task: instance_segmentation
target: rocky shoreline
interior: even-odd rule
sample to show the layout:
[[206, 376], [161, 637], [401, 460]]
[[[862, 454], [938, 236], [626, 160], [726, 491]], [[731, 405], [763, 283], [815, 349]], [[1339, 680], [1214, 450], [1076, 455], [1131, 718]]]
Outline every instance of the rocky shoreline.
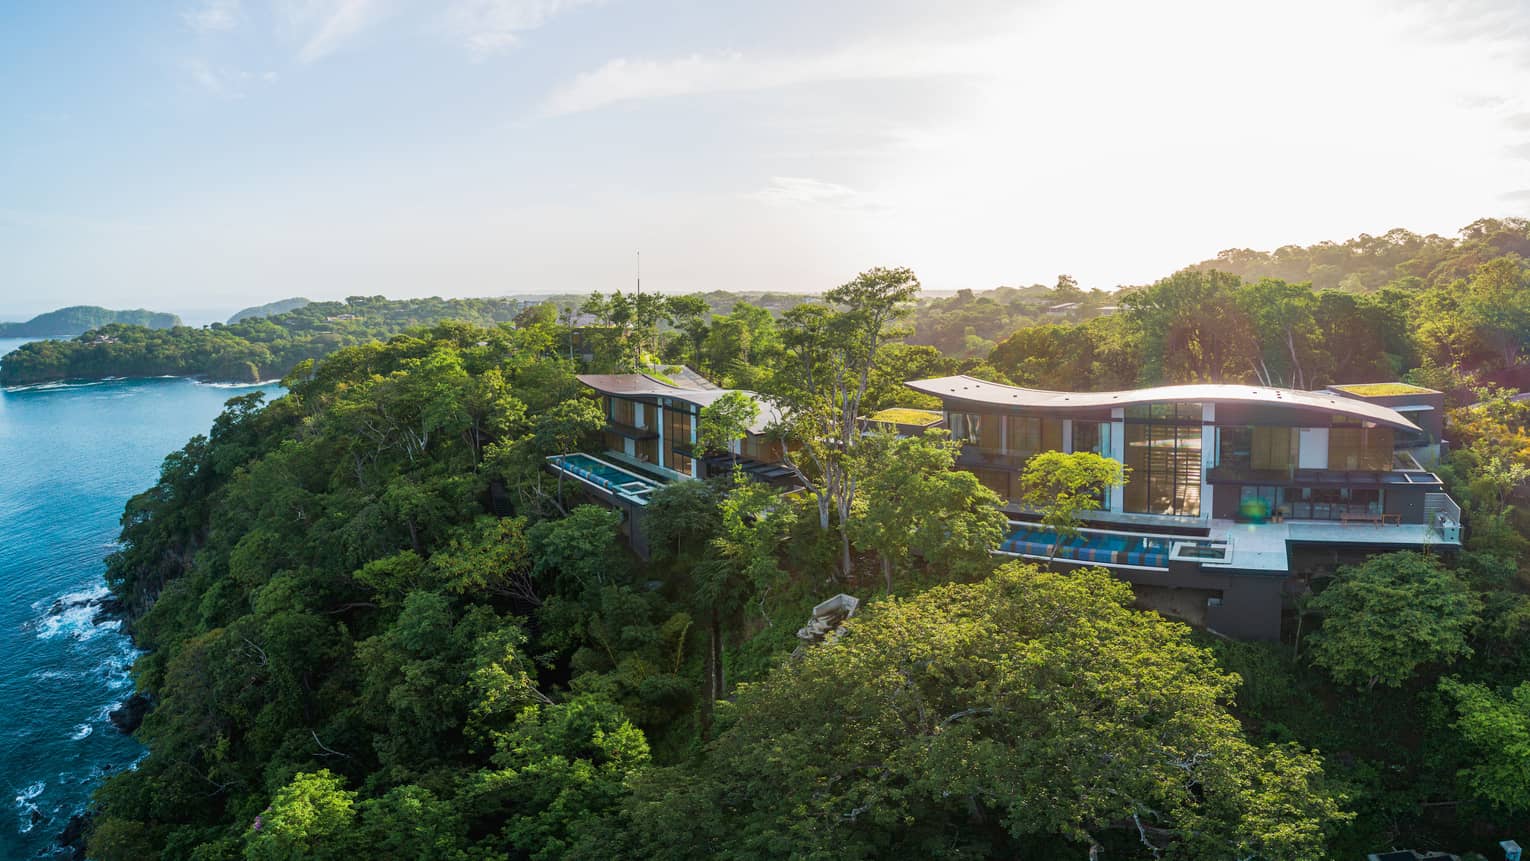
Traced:
[[[116, 624], [125, 628], [129, 618], [126, 606], [116, 595], [108, 594], [79, 598], [60, 598], [48, 610], [48, 616], [58, 616], [72, 610], [92, 609], [91, 624], [97, 626]], [[72, 815], [55, 838], [55, 845], [68, 853], [68, 857], [76, 861], [83, 861], [86, 857], [86, 844], [95, 814], [94, 810], [88, 808]], [[131, 735], [140, 727], [144, 718], [153, 707], [153, 697], [136, 690], [132, 695], [107, 713], [108, 721], [120, 732]], [[33, 825], [41, 824], [42, 813], [33, 811]], [[104, 763], [101, 770], [109, 772], [113, 766]]]

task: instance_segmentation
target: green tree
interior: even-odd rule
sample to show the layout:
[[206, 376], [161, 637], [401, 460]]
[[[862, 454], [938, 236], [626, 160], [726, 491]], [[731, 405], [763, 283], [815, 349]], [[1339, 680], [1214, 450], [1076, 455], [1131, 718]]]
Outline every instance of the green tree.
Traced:
[[784, 314], [790, 371], [780, 378], [777, 393], [789, 416], [787, 432], [801, 445], [800, 451], [807, 464], [799, 465], [799, 456], [788, 452], [787, 461], [818, 501], [820, 529], [831, 529], [831, 514], [837, 515], [841, 541], [841, 569], [848, 575], [852, 565], [849, 526], [856, 485], [848, 467], [861, 432], [862, 404], [869, 385], [872, 366], [882, 344], [908, 333], [895, 325], [908, 314], [921, 286], [910, 269], [877, 267], [824, 294], [827, 305], [804, 304]]
[[700, 410], [697, 440], [699, 447], [705, 452], [730, 452], [736, 464], [737, 454], [732, 447], [735, 442], [745, 438], [758, 418], [760, 411], [759, 404], [753, 396], [745, 392], [733, 391], [725, 394]]
[[[562, 457], [575, 450], [606, 425], [606, 417], [597, 403], [586, 399], [575, 399], [559, 403], [537, 416], [533, 424], [532, 437], [533, 447], [537, 454], [542, 457], [556, 455]], [[558, 473], [557, 502], [559, 509], [563, 510], [563, 472]]]
[[1466, 638], [1476, 621], [1481, 601], [1433, 556], [1407, 551], [1371, 557], [1363, 564], [1341, 568], [1338, 577], [1311, 602], [1312, 609], [1323, 616], [1322, 628], [1311, 636], [1311, 658], [1342, 684], [1372, 688], [1378, 683], [1393, 687], [1403, 685], [1423, 664], [1448, 662], [1472, 654]]
[[1294, 747], [1252, 746], [1228, 709], [1238, 679], [1219, 670], [1211, 654], [1190, 642], [1188, 628], [1131, 609], [1131, 589], [1100, 570], [1064, 576], [1010, 563], [980, 583], [940, 586], [909, 599], [875, 602], [832, 643], [810, 648], [799, 660], [782, 664], [763, 682], [740, 687], [732, 721], [699, 765], [654, 770], [638, 778], [628, 819], [644, 856], [660, 861], [690, 857], [756, 858], [995, 857], [1083, 855], [1117, 829], [1161, 853], [1192, 859], [1258, 858], [1295, 861], [1323, 855], [1325, 832], [1345, 817], [1323, 786], [1319, 758]]
[[1462, 771], [1461, 775], [1472, 793], [1505, 810], [1520, 814], [1530, 810], [1530, 682], [1518, 684], [1506, 696], [1501, 696], [1485, 685], [1465, 683], [1453, 678], [1441, 679], [1439, 689], [1454, 703], [1456, 718], [1453, 727], [1476, 756], [1474, 763]]
[[904, 572], [916, 556], [935, 577], [972, 577], [990, 568], [990, 553], [1002, 540], [1008, 522], [999, 508], [1003, 501], [968, 471], [953, 469], [959, 447], [942, 431], [932, 431], [920, 436], [901, 438], [888, 434], [870, 433], [861, 440], [853, 466], [858, 486], [850, 530], [857, 546], [875, 552], [880, 557], [886, 590], [893, 592], [895, 576]]
[[702, 366], [703, 348], [709, 330], [708, 317], [711, 311], [704, 298], [699, 295], [672, 296], [669, 300], [669, 311], [676, 326], [685, 337], [690, 361], [695, 362], [698, 368]]
[[519, 857], [542, 861], [566, 858], [573, 846], [599, 826], [601, 818], [614, 810], [627, 796], [626, 782], [649, 764], [649, 748], [642, 732], [630, 724], [616, 706], [590, 697], [578, 697], [565, 703], [524, 708], [505, 732], [496, 735], [491, 768], [477, 772], [468, 780], [463, 802], [472, 820], [498, 830], [491, 844], [500, 857]]
[[304, 859], [340, 859], [349, 857], [348, 839], [356, 816], [355, 793], [344, 789], [343, 779], [324, 769], [313, 773], [300, 773], [276, 793], [269, 808], [258, 817], [246, 835], [245, 858], [251, 861], [297, 861]]
[[1117, 461], [1092, 452], [1067, 453], [1051, 451], [1037, 454], [1029, 459], [1021, 476], [1023, 504], [1040, 513], [1042, 523], [1052, 529], [1056, 536], [1050, 556], [1054, 560], [1062, 543], [1079, 535], [1081, 513], [1100, 510], [1105, 493], [1122, 487], [1126, 480], [1126, 469]]

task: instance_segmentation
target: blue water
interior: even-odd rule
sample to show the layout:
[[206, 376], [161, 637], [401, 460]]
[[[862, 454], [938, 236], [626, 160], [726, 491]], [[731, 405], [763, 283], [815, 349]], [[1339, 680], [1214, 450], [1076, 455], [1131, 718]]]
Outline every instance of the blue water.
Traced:
[[[112, 551], [125, 501], [154, 482], [163, 457], [209, 427], [227, 399], [250, 392], [162, 378], [0, 391], [0, 703], [4, 704], [0, 740], [0, 858], [26, 858], [48, 853], [57, 832], [72, 814], [83, 807], [103, 774], [133, 766], [143, 749], [108, 723], [107, 712], [133, 691], [128, 669], [136, 655], [115, 624], [92, 625], [95, 607], [79, 606], [52, 615], [53, 605], [104, 595], [103, 558]], [[0, 356], [23, 342], [0, 338]], [[48, 820], [33, 826], [34, 809]]]

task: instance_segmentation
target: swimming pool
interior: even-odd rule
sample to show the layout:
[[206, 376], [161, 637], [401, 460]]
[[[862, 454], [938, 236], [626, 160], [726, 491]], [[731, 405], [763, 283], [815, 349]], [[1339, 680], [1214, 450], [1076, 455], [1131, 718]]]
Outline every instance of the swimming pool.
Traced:
[[640, 504], [645, 504], [649, 495], [660, 486], [659, 482], [646, 478], [585, 453], [575, 453], [566, 455], [556, 455], [546, 458], [551, 468], [598, 488]]
[[[1112, 533], [1083, 532], [1079, 536], [1065, 539], [1057, 549], [1057, 559], [1078, 562], [1158, 568], [1167, 568], [1171, 543], [1169, 539], [1153, 536], [1135, 536]], [[1009, 554], [1050, 558], [1057, 533], [1049, 529], [1031, 526], [1020, 526], [1008, 535], [999, 548], [1000, 552]]]

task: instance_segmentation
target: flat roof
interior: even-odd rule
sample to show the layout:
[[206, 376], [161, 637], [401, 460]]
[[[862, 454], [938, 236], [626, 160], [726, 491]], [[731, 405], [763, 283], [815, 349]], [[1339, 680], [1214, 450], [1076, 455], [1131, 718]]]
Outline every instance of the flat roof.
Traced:
[[759, 404], [759, 413], [749, 430], [755, 434], [764, 433], [767, 428], [781, 419], [781, 412], [772, 402], [755, 392], [746, 390], [688, 388], [675, 385], [645, 374], [630, 374], [576, 375], [577, 381], [602, 394], [621, 397], [668, 397], [705, 408], [729, 393], [736, 391], [751, 397]]
[[1419, 430], [1417, 426], [1398, 411], [1363, 400], [1335, 394], [1232, 384], [1197, 384], [1164, 386], [1122, 391], [1094, 392], [1062, 392], [1025, 388], [989, 382], [965, 375], [908, 381], [907, 386], [917, 391], [947, 400], [960, 400], [997, 406], [1051, 409], [1074, 409], [1125, 406], [1161, 402], [1237, 403], [1312, 409], [1357, 418], [1400, 429]]
[[938, 423], [944, 419], [944, 414], [938, 411], [914, 408], [896, 407], [881, 409], [869, 417], [869, 421], [926, 427]]
[[1432, 389], [1400, 382], [1385, 382], [1381, 383], [1343, 384], [1327, 386], [1328, 389], [1342, 392], [1359, 397], [1389, 397], [1409, 395], [1432, 395], [1441, 393]]

